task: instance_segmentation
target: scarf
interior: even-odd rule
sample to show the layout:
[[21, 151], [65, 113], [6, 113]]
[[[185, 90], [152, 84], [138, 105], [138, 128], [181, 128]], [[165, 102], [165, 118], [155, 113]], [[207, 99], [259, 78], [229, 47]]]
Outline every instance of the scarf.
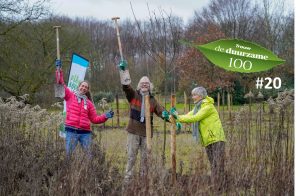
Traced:
[[144, 92], [144, 94], [141, 90], [140, 93], [142, 95], [142, 99], [141, 112], [140, 122], [144, 122], [145, 118], [145, 95], [148, 95], [150, 93], [148, 92]]
[[[201, 122], [194, 122], [192, 125], [192, 135], [193, 139], [197, 142], [199, 142], [200, 135], [199, 134], [199, 123]], [[201, 100], [197, 103], [196, 104], [193, 111], [193, 115], [195, 115], [201, 108], [201, 106], [203, 99]]]
[[81, 103], [82, 98], [84, 102], [84, 109], [87, 110], [87, 96], [86, 95], [82, 95], [77, 91], [74, 92], [77, 98], [78, 103]]

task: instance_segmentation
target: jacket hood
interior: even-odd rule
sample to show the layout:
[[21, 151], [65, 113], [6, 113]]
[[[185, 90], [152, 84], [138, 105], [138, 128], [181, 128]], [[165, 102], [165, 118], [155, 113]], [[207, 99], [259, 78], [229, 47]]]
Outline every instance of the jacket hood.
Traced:
[[214, 99], [208, 96], [203, 100], [203, 103], [207, 103], [214, 104]]

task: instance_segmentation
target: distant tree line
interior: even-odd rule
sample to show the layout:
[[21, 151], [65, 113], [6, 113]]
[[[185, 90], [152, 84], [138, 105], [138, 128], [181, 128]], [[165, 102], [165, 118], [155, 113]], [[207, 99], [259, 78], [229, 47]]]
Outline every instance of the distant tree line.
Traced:
[[[120, 20], [120, 29], [124, 55], [129, 65], [130, 72], [134, 87], [142, 75], [148, 75], [154, 84], [156, 94], [169, 95], [172, 91], [182, 95], [185, 90], [188, 94], [195, 85], [204, 85], [213, 94], [219, 91], [225, 91], [233, 94], [233, 101], [240, 104], [244, 102], [243, 95], [251, 90], [255, 92], [255, 78], [260, 77], [280, 77], [282, 81], [282, 91], [286, 88], [290, 89], [294, 87], [294, 11], [284, 7], [284, 1], [279, 0], [275, 1], [266, 0], [256, 3], [250, 0], [213, 0], [204, 8], [194, 12], [194, 17], [185, 25], [180, 17], [169, 14], [162, 10], [156, 12], [149, 12], [149, 20]], [[60, 39], [61, 56], [66, 82], [71, 62], [71, 56], [74, 51], [91, 61], [86, 78], [91, 82], [92, 93], [102, 92], [121, 93], [121, 86], [119, 80], [119, 74], [116, 66], [118, 62], [119, 54], [115, 27], [109, 16], [106, 20], [79, 18], [74, 19], [63, 16], [53, 15], [46, 0], [39, 0], [31, 4], [24, 0], [0, 0], [0, 92], [2, 96], [30, 94], [32, 102], [41, 103], [51, 103], [55, 101], [53, 88], [56, 52], [56, 43], [55, 32], [52, 26], [61, 25]], [[266, 72], [250, 74], [242, 74], [226, 71], [211, 64], [202, 54], [195, 50], [179, 43], [181, 39], [188, 40], [197, 44], [204, 44], [223, 38], [236, 38], [254, 42], [272, 51], [281, 58], [287, 60], [284, 64]], [[276, 90], [264, 92], [269, 96], [277, 94]]]

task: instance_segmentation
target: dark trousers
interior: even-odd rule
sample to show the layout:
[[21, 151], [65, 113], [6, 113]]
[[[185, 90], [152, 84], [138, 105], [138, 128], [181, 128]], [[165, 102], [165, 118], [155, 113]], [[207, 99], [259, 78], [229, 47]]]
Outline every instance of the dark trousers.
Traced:
[[222, 188], [220, 187], [224, 186], [225, 174], [224, 170], [225, 154], [225, 142], [221, 141], [208, 145], [206, 148], [206, 150], [210, 164], [211, 168], [211, 178], [213, 185], [217, 187], [218, 188]]

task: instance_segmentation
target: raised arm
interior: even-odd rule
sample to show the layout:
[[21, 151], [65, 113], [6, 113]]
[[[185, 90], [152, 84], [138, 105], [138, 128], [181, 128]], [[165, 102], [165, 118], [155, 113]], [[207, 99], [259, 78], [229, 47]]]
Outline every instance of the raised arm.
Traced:
[[125, 93], [126, 97], [129, 103], [130, 101], [131, 103], [131, 101], [135, 96], [135, 90], [130, 86], [132, 85], [123, 85], [123, 90]]

